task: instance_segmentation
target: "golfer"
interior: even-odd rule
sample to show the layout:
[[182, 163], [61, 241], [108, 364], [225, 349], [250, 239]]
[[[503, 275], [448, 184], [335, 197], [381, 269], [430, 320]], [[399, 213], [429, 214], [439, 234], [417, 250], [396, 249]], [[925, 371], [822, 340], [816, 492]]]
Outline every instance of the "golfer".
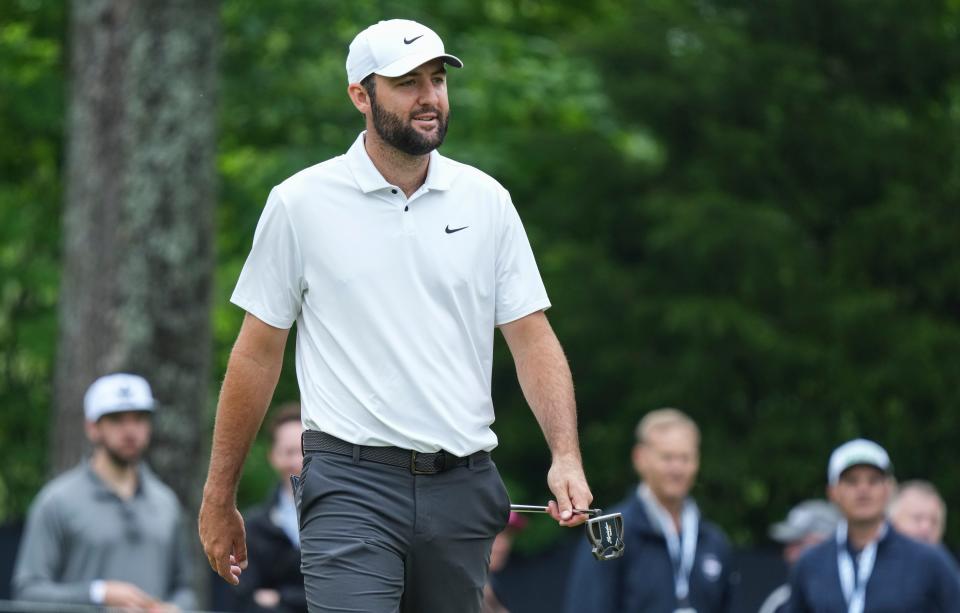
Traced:
[[463, 66], [432, 30], [411, 20], [379, 21], [358, 34], [350, 45], [346, 64], [349, 98], [367, 124], [347, 153], [301, 171], [272, 189], [254, 236], [253, 245], [231, 300], [247, 312], [229, 361], [219, 401], [210, 465], [199, 518], [200, 538], [211, 566], [229, 583], [241, 583], [246, 562], [244, 527], [235, 505], [236, 487], [243, 463], [278, 380], [289, 327], [297, 323], [296, 360], [304, 420], [304, 466], [293, 490], [300, 514], [300, 541], [309, 610], [479, 612], [492, 541], [508, 522], [510, 499], [489, 453], [497, 445], [490, 389], [494, 330], [499, 327], [513, 356], [522, 390], [543, 431], [553, 459], [546, 478], [554, 497], [549, 512], [563, 526], [576, 526], [585, 520], [571, 509], [588, 507], [592, 500], [580, 457], [571, 375], [562, 350], [543, 312], [550, 305], [520, 219], [507, 191], [487, 174], [438, 154], [448, 125], [447, 68]]

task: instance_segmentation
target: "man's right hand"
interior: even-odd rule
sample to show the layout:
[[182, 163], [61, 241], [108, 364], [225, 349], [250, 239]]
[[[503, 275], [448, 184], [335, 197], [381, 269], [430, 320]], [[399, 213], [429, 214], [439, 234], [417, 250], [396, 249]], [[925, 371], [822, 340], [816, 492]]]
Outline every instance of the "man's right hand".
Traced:
[[200, 540], [209, 563], [215, 572], [231, 585], [238, 585], [240, 575], [247, 565], [247, 558], [244, 523], [241, 515], [234, 504], [216, 504], [204, 495], [199, 514], [198, 525]]
[[104, 582], [104, 600], [102, 604], [108, 607], [137, 609], [140, 610], [148, 610], [160, 603], [136, 586], [132, 584], [120, 581], [109, 580]]

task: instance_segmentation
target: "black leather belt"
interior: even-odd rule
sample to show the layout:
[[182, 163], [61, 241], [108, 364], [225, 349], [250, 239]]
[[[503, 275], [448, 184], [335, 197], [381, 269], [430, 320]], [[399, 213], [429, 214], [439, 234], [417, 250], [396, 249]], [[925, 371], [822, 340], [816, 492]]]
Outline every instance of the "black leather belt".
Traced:
[[372, 446], [356, 445], [319, 431], [305, 430], [302, 436], [302, 452], [324, 452], [353, 457], [362, 460], [380, 463], [409, 469], [412, 474], [434, 474], [446, 471], [456, 467], [469, 465], [489, 458], [489, 453], [484, 451], [477, 452], [467, 457], [460, 457], [443, 450], [431, 453], [423, 453], [390, 446]]

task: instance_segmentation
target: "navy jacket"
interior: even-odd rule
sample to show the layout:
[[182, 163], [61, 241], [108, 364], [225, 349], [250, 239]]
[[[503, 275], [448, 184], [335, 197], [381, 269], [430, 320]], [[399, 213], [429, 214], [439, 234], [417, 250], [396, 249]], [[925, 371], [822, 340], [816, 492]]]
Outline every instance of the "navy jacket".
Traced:
[[[672, 613], [679, 607], [675, 596], [673, 569], [665, 539], [652, 523], [637, 495], [632, 491], [630, 496], [610, 511], [623, 513], [625, 554], [619, 560], [599, 561], [594, 559], [587, 541], [576, 551], [567, 586], [565, 609], [568, 613]], [[690, 578], [690, 602], [697, 613], [726, 613], [731, 607], [731, 548], [724, 534], [711, 523], [701, 520], [694, 564]]]
[[[960, 581], [943, 551], [912, 540], [898, 533], [891, 527], [878, 545], [874, 569], [867, 584], [864, 613], [960, 613]], [[847, 609], [839, 578], [837, 540], [832, 538], [811, 548], [798, 560], [791, 573], [791, 600], [787, 611], [794, 613], [845, 613]]]

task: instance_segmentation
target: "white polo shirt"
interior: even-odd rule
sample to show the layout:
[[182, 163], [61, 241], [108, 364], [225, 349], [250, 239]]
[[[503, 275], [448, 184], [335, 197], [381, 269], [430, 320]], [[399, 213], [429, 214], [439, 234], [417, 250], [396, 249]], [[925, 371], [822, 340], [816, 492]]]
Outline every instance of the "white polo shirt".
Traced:
[[524, 229], [507, 191], [488, 175], [432, 151], [425, 184], [409, 198], [383, 178], [366, 153], [363, 132], [347, 153], [294, 174], [272, 190], [259, 222], [251, 250], [230, 301], [273, 327], [288, 328], [297, 321], [296, 364], [305, 426], [360, 445], [391, 445], [430, 453], [441, 448], [460, 456], [496, 447], [497, 439], [490, 427], [495, 417], [490, 393], [494, 328], [550, 306]]

